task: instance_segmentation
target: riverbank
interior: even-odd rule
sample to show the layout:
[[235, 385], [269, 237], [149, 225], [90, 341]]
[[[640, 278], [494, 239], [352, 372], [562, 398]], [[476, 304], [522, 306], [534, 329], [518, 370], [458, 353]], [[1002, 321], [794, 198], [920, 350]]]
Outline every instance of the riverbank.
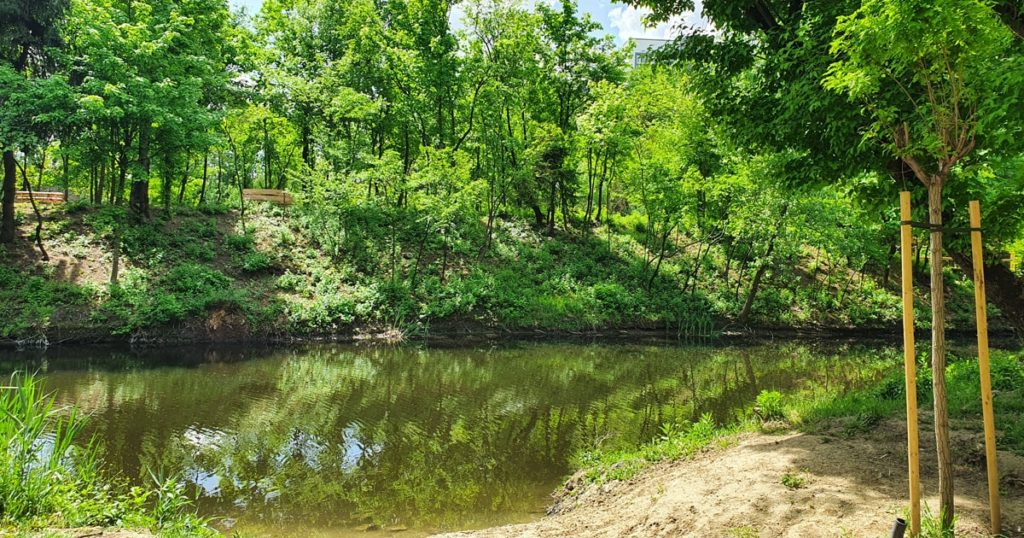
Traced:
[[[323, 235], [324, 216], [300, 205], [286, 209], [256, 205], [245, 212], [217, 207], [178, 210], [173, 216], [134, 221], [121, 209], [75, 204], [45, 209], [42, 241], [48, 260], [29, 239], [35, 231], [31, 218], [21, 220], [21, 239], [0, 251], [0, 298], [9, 313], [0, 323], [0, 343], [22, 346], [113, 342], [158, 345], [189, 343], [455, 339], [597, 335], [624, 332], [661, 333], [671, 338], [708, 338], [725, 334], [858, 333], [890, 330], [900, 324], [899, 291], [886, 268], [851, 264], [846, 258], [810, 248], [784, 262], [774, 260], [753, 286], [754, 259], [731, 259], [721, 244], [698, 252], [672, 251], [653, 275], [635, 221], [615, 221], [585, 233], [548, 235], [517, 218], [499, 219], [486, 252], [455, 240], [439, 253], [423, 248], [423, 237], [356, 222], [331, 242]], [[949, 327], [966, 331], [973, 327], [973, 300], [969, 282], [950, 272]], [[926, 288], [919, 295], [920, 328], [927, 328]], [[993, 330], [1002, 329], [998, 309], [991, 309]], [[116, 265], [117, 285], [109, 285]]]
[[[577, 343], [626, 343], [664, 345], [680, 343], [753, 344], [779, 340], [844, 342], [854, 344], [890, 344], [902, 341], [902, 332], [892, 327], [859, 328], [841, 327], [727, 326], [714, 328], [712, 332], [701, 335], [682, 334], [665, 327], [642, 327], [616, 326], [575, 330], [552, 328], [519, 329], [476, 323], [443, 323], [408, 331], [395, 327], [357, 326], [343, 332], [318, 334], [226, 335], [208, 329], [205, 323], [198, 321], [170, 327], [159, 327], [127, 334], [114, 334], [93, 328], [52, 327], [47, 331], [28, 338], [0, 338], [0, 349], [27, 349], [56, 347], [103, 346], [145, 348], [203, 345], [219, 347], [258, 346], [285, 346], [327, 344], [366, 344], [379, 345], [412, 344], [440, 348], [502, 343], [552, 342]], [[1008, 328], [989, 331], [990, 341], [1003, 342], [1012, 347], [1020, 344], [1018, 334]], [[953, 341], [972, 342], [976, 335], [975, 330], [947, 330], [947, 337]], [[920, 341], [926, 341], [931, 332], [919, 328], [917, 336]]]
[[[886, 536], [896, 517], [903, 517], [907, 501], [905, 427], [899, 420], [886, 420], [867, 434], [852, 437], [791, 432], [781, 434], [745, 433], [731, 438], [726, 447], [710, 448], [689, 459], [657, 463], [629, 480], [590, 484], [578, 473], [558, 495], [552, 514], [533, 523], [442, 535], [448, 538], [677, 536], [784, 537]], [[962, 431], [954, 435], [955, 470], [958, 536], [988, 536], [987, 490], [981, 435]], [[1024, 458], [1010, 451], [999, 451], [1005, 536], [1024, 536]], [[924, 502], [934, 508], [938, 505], [933, 437], [922, 434], [922, 475]]]
[[[906, 427], [902, 419], [903, 381], [895, 372], [871, 386], [842, 395], [824, 387], [787, 394], [761, 392], [748, 419], [721, 429], [707, 415], [695, 424], [668, 429], [653, 443], [631, 450], [585, 454], [578, 458], [579, 471], [557, 492], [549, 516], [534, 523], [446, 535], [450, 537], [689, 536], [780, 537], [885, 535], [896, 517], [906, 517]], [[953, 358], [947, 372], [958, 513], [958, 536], [988, 536], [987, 485], [976, 360]], [[1019, 355], [997, 352], [993, 357], [992, 376], [996, 408], [1004, 536], [1024, 536], [1024, 366]], [[923, 364], [917, 380], [921, 401], [921, 473], [925, 503], [937, 510], [937, 474], [930, 408], [932, 374]], [[940, 537], [931, 511], [925, 509], [925, 538]]]

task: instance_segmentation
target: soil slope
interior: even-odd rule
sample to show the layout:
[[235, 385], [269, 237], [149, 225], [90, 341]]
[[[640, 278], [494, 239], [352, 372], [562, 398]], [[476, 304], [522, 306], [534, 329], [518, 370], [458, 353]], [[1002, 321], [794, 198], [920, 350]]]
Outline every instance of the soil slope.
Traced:
[[[449, 537], [509, 537], [618, 536], [789, 537], [887, 536], [895, 517], [903, 514], [907, 489], [904, 427], [897, 421], [887, 421], [868, 434], [854, 438], [792, 433], [781, 435], [751, 434], [741, 437], [735, 446], [707, 452], [691, 460], [667, 462], [654, 466], [632, 480], [583, 489], [577, 496], [563, 495], [550, 516], [532, 523], [447, 535]], [[978, 435], [955, 435], [958, 536], [986, 536], [988, 514], [983, 452]], [[1024, 537], [1024, 458], [1000, 451], [1004, 535]], [[922, 485], [926, 502], [937, 511], [937, 478], [934, 462], [934, 442], [922, 426]], [[783, 475], [791, 475], [790, 485], [803, 480], [801, 487], [791, 488], [783, 484]], [[565, 489], [578, 490], [571, 479]]]

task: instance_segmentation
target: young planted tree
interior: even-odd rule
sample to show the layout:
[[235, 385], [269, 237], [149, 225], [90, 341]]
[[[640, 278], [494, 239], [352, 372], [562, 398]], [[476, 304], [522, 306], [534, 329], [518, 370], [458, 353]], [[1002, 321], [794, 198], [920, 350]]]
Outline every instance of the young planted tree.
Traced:
[[989, 3], [981, 0], [907, 1], [866, 0], [855, 13], [839, 19], [831, 51], [836, 58], [824, 80], [825, 86], [863, 103], [872, 120], [867, 135], [884, 143], [891, 153], [904, 161], [927, 191], [930, 236], [933, 386], [935, 436], [937, 444], [942, 525], [951, 529], [954, 514], [953, 483], [945, 377], [946, 357], [943, 270], [943, 192], [961, 162], [976, 149], [985, 131], [993, 128], [1005, 112], [1005, 102], [1001, 98], [1001, 89], [1021, 82], [1021, 74], [1006, 71], [1002, 62], [1013, 37]]

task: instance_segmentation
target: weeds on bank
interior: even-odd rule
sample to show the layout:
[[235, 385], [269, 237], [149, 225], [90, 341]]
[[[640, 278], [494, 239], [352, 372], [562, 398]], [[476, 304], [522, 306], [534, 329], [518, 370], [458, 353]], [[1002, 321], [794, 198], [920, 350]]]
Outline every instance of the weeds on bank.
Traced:
[[786, 487], [792, 490], [801, 489], [806, 485], [806, 478], [798, 472], [785, 472], [781, 479], [781, 483]]
[[53, 397], [44, 393], [42, 385], [33, 375], [14, 375], [7, 386], [0, 388], [0, 451], [0, 535], [5, 528], [29, 534], [35, 529], [93, 526], [137, 528], [148, 528], [166, 536], [215, 536], [204, 520], [195, 515], [192, 504], [176, 481], [168, 479], [156, 482], [153, 490], [137, 487], [129, 487], [104, 479], [97, 463], [97, 444], [91, 441], [83, 446], [79, 443], [85, 422], [74, 407], [59, 407]]
[[[660, 438], [637, 448], [611, 451], [591, 450], [579, 454], [573, 461], [576, 468], [583, 469], [587, 481], [595, 483], [628, 479], [653, 463], [687, 457], [716, 442], [726, 442], [734, 434], [761, 428], [768, 432], [771, 424], [781, 424], [807, 431], [853, 436], [869, 432], [885, 419], [899, 414], [905, 409], [904, 382], [901, 368], [870, 386], [844, 393], [840, 389], [816, 387], [788, 394], [767, 390], [761, 392], [744, 419], [732, 424], [717, 425], [707, 413], [695, 424], [663, 425]], [[997, 440], [999, 447], [1024, 454], [1024, 366], [1021, 356], [1003, 352], [993, 352], [991, 363], [995, 408], [1000, 434]], [[980, 385], [977, 359], [951, 357], [947, 372], [947, 387], [951, 417], [981, 429]], [[918, 367], [917, 389], [920, 406], [929, 407], [931, 398], [931, 370], [923, 363]], [[797, 473], [786, 473], [781, 482], [792, 489], [803, 487], [805, 478]]]
[[704, 414], [699, 421], [692, 423], [662, 425], [662, 433], [657, 440], [634, 449], [607, 451], [594, 450], [585, 452], [574, 458], [574, 465], [585, 470], [586, 479], [591, 482], [598, 483], [615, 480], [625, 480], [631, 478], [643, 469], [657, 462], [688, 457], [717, 442], [726, 442], [729, 437], [740, 432], [752, 430], [755, 426], [753, 422], [747, 421], [724, 427], [717, 426], [710, 414]]
[[[905, 412], [905, 383], [901, 367], [872, 386], [843, 395], [830, 394], [824, 391], [794, 394], [785, 398], [785, 414], [791, 423], [801, 429], [812, 432], [827, 431], [846, 436], [854, 436], [870, 431], [884, 419]], [[997, 442], [999, 447], [1024, 454], [1024, 363], [1021, 356], [996, 350], [991, 356], [991, 374], [996, 418], [1000, 432]], [[980, 376], [977, 357], [950, 357], [946, 373], [950, 418], [963, 421], [964, 426], [981, 430], [981, 414]], [[928, 365], [922, 361], [918, 366], [916, 387], [921, 408], [929, 408], [932, 396], [932, 373]]]
[[[476, 218], [459, 221], [455, 236], [443, 236], [415, 210], [341, 205], [296, 205], [287, 212], [257, 203], [246, 210], [247, 227], [223, 207], [176, 210], [174, 217], [139, 221], [130, 218], [124, 207], [95, 207], [78, 203], [49, 215], [48, 238], [56, 249], [79, 258], [110, 255], [116, 236], [120, 244], [121, 284], [108, 292], [105, 283], [89, 286], [60, 283], [63, 276], [0, 262], [0, 297], [13, 314], [0, 322], [0, 338], [26, 338], [74, 323], [74, 328], [102, 333], [127, 334], [183, 322], [202, 321], [209, 312], [222, 308], [245, 314], [252, 332], [325, 333], [344, 331], [358, 325], [375, 326], [401, 316], [412, 333], [439, 321], [483, 323], [518, 329], [584, 330], [620, 326], [658, 327], [681, 338], [716, 338], [723, 323], [741, 310], [744, 299], [734, 286], [723, 281], [723, 252], [704, 257], [700, 263], [685, 251], [665, 259], [657, 278], [651, 279], [642, 257], [643, 222], [621, 217], [584, 235], [560, 234], [548, 237], [525, 220], [516, 216], [500, 219], [490, 235]], [[884, 324], [898, 318], [899, 297], [867, 278], [850, 290], [851, 299], [839, 301], [830, 286], [795, 287], [766, 282], [754, 305], [752, 321], [798, 325], [827, 321], [836, 325]], [[201, 271], [225, 277], [212, 291], [202, 286], [174, 289], [180, 273]]]

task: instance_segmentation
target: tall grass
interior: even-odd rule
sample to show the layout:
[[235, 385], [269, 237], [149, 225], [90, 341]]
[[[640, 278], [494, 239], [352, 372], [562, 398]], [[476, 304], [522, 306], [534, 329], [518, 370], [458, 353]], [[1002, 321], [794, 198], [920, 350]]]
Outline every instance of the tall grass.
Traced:
[[40, 382], [32, 376], [16, 375], [11, 377], [11, 383], [0, 392], [0, 439], [6, 440], [0, 454], [0, 513], [6, 521], [22, 521], [57, 511], [60, 507], [64, 484], [73, 481], [84, 489], [93, 486], [96, 478], [96, 452], [91, 444], [85, 449], [78, 449], [73, 442], [81, 433], [84, 423], [74, 408], [58, 408], [53, 398], [44, 394]]
[[41, 381], [33, 375], [16, 374], [11, 376], [9, 384], [0, 388], [0, 535], [8, 528], [29, 529], [91, 526], [147, 528], [169, 536], [208, 536], [216, 534], [194, 512], [191, 501], [183, 496], [181, 486], [174, 480], [160, 480], [152, 490], [136, 487], [129, 488], [122, 483], [104, 479], [97, 462], [98, 444], [92, 440], [80, 444], [85, 421], [76, 408], [59, 406], [53, 396], [45, 392]]

